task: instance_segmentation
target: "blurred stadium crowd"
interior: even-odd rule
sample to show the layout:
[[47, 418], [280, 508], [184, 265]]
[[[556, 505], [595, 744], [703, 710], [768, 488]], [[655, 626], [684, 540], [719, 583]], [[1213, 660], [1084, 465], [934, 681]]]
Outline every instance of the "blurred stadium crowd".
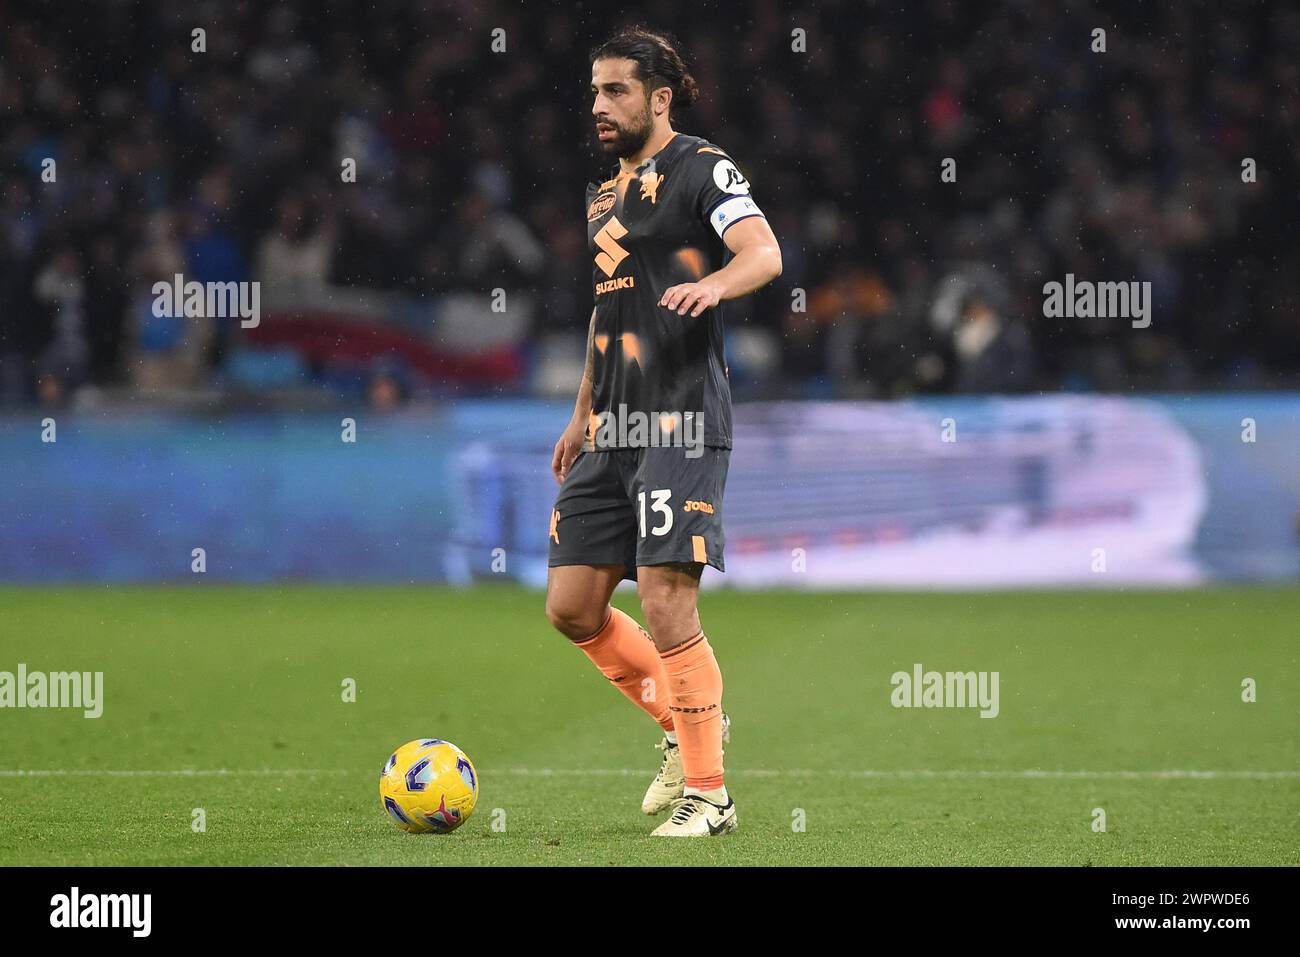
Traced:
[[[607, 5], [449, 2], [104, 2], [6, 8], [0, 51], [0, 404], [61, 403], [72, 397], [295, 388], [389, 404], [428, 394], [573, 394], [592, 298], [583, 209], [584, 184], [607, 173], [591, 139], [588, 48], [617, 26]], [[648, 25], [677, 35], [704, 95], [675, 125], [728, 149], [751, 180], [784, 250], [784, 276], [749, 301], [728, 335], [737, 396], [889, 397], [929, 391], [1142, 390], [1295, 386], [1300, 363], [1300, 8], [1282, 3], [888, 3], [660, 0]], [[177, 273], [199, 281], [261, 281], [267, 318], [255, 331], [230, 321], [156, 318], [149, 287]], [[1098, 281], [1151, 281], [1153, 325], [1137, 331], [1122, 319], [1044, 319], [1042, 285], [1070, 273]], [[479, 306], [499, 287], [516, 306], [505, 317]], [[341, 158], [357, 160], [357, 182], [340, 182]], [[956, 183], [939, 181], [943, 158], [956, 159]], [[1256, 160], [1258, 182], [1242, 183], [1244, 158]], [[806, 30], [807, 53], [791, 50], [793, 29]], [[206, 52], [192, 51], [193, 28], [206, 30]], [[1095, 27], [1106, 29], [1106, 52], [1092, 52]], [[504, 28], [505, 52], [492, 52], [493, 29]], [[56, 161], [54, 182], [42, 181], [45, 159]]]

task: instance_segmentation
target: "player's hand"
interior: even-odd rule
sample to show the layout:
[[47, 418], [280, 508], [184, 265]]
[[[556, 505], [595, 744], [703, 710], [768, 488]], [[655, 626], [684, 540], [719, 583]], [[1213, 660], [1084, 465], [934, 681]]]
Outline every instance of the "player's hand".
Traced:
[[571, 421], [555, 444], [551, 467], [558, 483], [562, 484], [573, 462], [582, 449], [586, 433], [586, 421], [576, 418]]
[[698, 317], [705, 309], [717, 306], [721, 298], [719, 291], [710, 284], [702, 282], [678, 284], [667, 289], [658, 304], [683, 316], [689, 309], [691, 317]]

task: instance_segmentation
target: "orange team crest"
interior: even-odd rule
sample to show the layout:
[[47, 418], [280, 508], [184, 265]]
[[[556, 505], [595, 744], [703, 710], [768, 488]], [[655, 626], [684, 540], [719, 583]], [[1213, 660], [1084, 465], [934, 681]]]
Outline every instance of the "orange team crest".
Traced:
[[640, 177], [641, 190], [640, 195], [640, 199], [649, 199], [653, 205], [657, 203], [657, 192], [664, 179], [664, 175], [649, 171]]
[[558, 509], [553, 509], [550, 522], [550, 538], [554, 539], [555, 543], [559, 545], [558, 527], [558, 523], [560, 516]]

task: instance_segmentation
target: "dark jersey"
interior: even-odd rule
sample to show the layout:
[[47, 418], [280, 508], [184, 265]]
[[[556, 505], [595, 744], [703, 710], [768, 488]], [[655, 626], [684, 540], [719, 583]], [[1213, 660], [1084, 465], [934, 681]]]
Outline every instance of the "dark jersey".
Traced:
[[592, 421], [588, 430], [588, 447], [597, 449], [679, 444], [731, 448], [731, 399], [724, 353], [725, 301], [694, 318], [658, 305], [668, 287], [697, 280], [722, 268], [732, 255], [721, 238], [735, 221], [762, 214], [750, 195], [748, 182], [727, 154], [703, 139], [679, 133], [635, 171], [587, 188], [588, 246], [593, 259], [595, 311]]

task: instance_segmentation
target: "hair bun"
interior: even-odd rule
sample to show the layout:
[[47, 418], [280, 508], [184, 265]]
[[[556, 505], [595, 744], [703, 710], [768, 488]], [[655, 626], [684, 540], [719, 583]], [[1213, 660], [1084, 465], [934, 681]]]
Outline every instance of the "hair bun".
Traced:
[[679, 96], [674, 102], [674, 106], [689, 107], [697, 101], [699, 97], [699, 88], [693, 76], [688, 73], [682, 77], [681, 84], [681, 91]]

